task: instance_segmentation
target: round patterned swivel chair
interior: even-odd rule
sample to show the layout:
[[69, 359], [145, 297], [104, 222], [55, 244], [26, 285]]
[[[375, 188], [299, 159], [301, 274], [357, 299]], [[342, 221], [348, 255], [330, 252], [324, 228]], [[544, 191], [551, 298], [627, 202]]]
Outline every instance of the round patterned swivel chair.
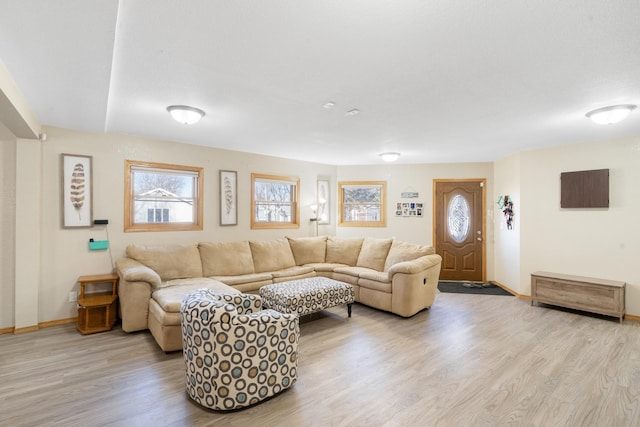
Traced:
[[255, 404], [290, 387], [297, 380], [297, 364], [299, 333], [299, 323], [297, 315], [280, 313], [273, 310], [261, 310], [261, 300], [258, 295], [242, 294], [221, 295], [203, 287], [186, 295], [181, 305], [181, 320], [183, 351], [186, 369], [186, 390], [189, 397], [202, 406], [216, 410], [233, 410]]

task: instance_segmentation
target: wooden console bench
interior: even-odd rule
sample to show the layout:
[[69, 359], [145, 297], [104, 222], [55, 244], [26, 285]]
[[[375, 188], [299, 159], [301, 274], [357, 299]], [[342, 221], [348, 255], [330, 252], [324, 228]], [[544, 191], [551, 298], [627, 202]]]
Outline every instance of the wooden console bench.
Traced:
[[553, 273], [537, 271], [531, 274], [531, 287], [532, 305], [537, 302], [611, 316], [619, 317], [621, 324], [625, 313], [625, 282]]

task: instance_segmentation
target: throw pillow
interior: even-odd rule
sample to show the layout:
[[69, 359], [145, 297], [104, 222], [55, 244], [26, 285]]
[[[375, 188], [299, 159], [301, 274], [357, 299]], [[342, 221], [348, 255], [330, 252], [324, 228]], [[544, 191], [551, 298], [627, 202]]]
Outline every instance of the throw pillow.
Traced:
[[435, 254], [435, 247], [405, 242], [394, 240], [389, 251], [384, 267], [384, 271], [388, 271], [391, 266], [400, 262], [408, 261], [416, 259], [422, 256]]
[[356, 266], [370, 268], [377, 271], [383, 271], [388, 253], [392, 243], [392, 239], [382, 239], [368, 238], [368, 237], [364, 239], [361, 250], [358, 257]]
[[252, 254], [255, 271], [256, 273], [276, 271], [296, 266], [295, 260], [292, 253], [291, 248], [287, 239], [284, 238], [266, 241], [249, 241]]
[[251, 249], [248, 241], [236, 241], [232, 242], [206, 242], [198, 244], [203, 268], [203, 273], [205, 277], [216, 276], [234, 276], [255, 273]]
[[325, 261], [327, 236], [321, 236], [319, 237], [313, 237], [295, 238], [287, 237], [288, 240], [295, 259], [296, 265], [301, 265], [313, 263], [324, 263]]
[[363, 238], [352, 238], [354, 239], [339, 238], [330, 236], [327, 240], [326, 255], [326, 263], [336, 263], [345, 264], [351, 266], [355, 266], [359, 255], [363, 240]]

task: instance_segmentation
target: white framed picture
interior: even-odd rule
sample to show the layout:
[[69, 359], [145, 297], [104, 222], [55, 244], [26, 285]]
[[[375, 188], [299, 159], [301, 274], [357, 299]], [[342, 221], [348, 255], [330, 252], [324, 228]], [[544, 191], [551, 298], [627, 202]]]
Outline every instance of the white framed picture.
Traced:
[[318, 180], [317, 184], [317, 203], [318, 207], [317, 212], [317, 218], [318, 224], [330, 224], [330, 208], [329, 180]]
[[220, 226], [237, 225], [237, 171], [220, 170]]
[[88, 156], [67, 154], [61, 154], [62, 188], [62, 228], [72, 228], [91, 227], [93, 222], [92, 201], [92, 157]]

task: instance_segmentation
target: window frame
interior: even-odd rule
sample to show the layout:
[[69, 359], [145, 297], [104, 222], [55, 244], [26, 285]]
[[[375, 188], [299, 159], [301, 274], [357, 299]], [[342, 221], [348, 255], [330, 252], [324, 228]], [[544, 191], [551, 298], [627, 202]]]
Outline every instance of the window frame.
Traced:
[[[300, 184], [300, 177], [271, 175], [265, 174], [251, 173], [251, 211], [250, 215], [251, 219], [251, 229], [274, 229], [299, 228], [300, 224], [300, 208], [299, 204]], [[258, 221], [257, 216], [257, 203], [255, 191], [256, 182], [263, 182], [265, 181], [281, 181], [282, 184], [287, 184], [294, 183], [295, 188], [292, 192], [291, 209], [292, 220], [289, 222], [277, 222], [273, 221], [269, 222], [262, 221]]]
[[[338, 225], [342, 227], [386, 227], [386, 181], [342, 181], [338, 183], [338, 210], [339, 220]], [[380, 208], [380, 217], [378, 221], [346, 221], [344, 215], [345, 201], [344, 203], [345, 191], [345, 187], [373, 187], [379, 187], [380, 191], [380, 200], [379, 204]], [[366, 204], [371, 205], [371, 203], [367, 203]]]
[[[151, 231], [182, 231], [203, 230], [203, 207], [204, 168], [162, 163], [125, 160], [125, 178], [124, 201], [124, 232]], [[164, 222], [142, 223], [135, 223], [134, 219], [136, 214], [132, 211], [135, 205], [135, 194], [132, 187], [134, 182], [132, 174], [136, 171], [144, 169], [165, 171], [169, 172], [173, 171], [180, 172], [187, 174], [197, 175], [195, 182], [193, 201], [193, 222]]]

